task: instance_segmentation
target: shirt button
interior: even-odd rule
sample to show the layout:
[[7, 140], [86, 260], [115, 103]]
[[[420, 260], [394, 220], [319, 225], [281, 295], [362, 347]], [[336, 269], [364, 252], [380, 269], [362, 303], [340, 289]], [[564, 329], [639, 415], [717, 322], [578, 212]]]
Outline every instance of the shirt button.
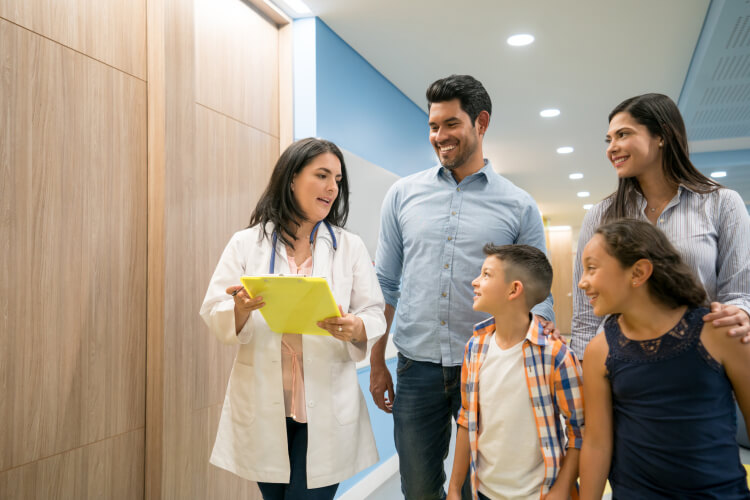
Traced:
[[441, 325], [445, 325], [447, 323], [443, 320], [441, 320]]
[[452, 236], [450, 236], [446, 239], [448, 239], [448, 241], [452, 241], [453, 237], [452, 239]]
[[442, 295], [442, 297], [447, 297], [447, 293], [445, 292], [443, 292]]
[[446, 269], [448, 269], [449, 268], [449, 264], [445, 264], [444, 267]]
[[461, 188], [459, 187], [456, 188], [457, 192], [460, 192], [461, 190]]
[[457, 212], [453, 211], [452, 210], [451, 215], [455, 215], [454, 216], [457, 214], [455, 213]]

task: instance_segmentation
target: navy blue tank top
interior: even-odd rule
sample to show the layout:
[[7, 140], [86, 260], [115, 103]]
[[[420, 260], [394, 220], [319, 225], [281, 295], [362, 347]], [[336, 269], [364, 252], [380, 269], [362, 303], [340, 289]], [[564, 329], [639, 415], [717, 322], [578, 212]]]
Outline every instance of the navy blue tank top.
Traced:
[[609, 349], [606, 366], [612, 389], [614, 444], [609, 480], [613, 490], [613, 499], [686, 499], [693, 498], [746, 499], [750, 497], [736, 439], [736, 415], [732, 387], [720, 363], [710, 356], [699, 340], [703, 324], [702, 316], [710, 312], [704, 308], [689, 309], [671, 330], [656, 339], [644, 341], [633, 341], [624, 336], [617, 321], [619, 315], [613, 315], [606, 321], [604, 329]]

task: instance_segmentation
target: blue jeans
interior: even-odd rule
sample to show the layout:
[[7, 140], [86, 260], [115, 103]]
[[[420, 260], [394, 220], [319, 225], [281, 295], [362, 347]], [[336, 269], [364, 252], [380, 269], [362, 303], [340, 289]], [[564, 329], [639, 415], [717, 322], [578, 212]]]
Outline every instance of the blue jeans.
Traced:
[[297, 422], [287, 416], [286, 421], [288, 449], [290, 461], [290, 480], [289, 484], [277, 483], [257, 483], [264, 500], [333, 500], [339, 483], [319, 488], [308, 489], [306, 478], [306, 461], [308, 437], [307, 424]]
[[[393, 408], [395, 446], [399, 457], [402, 492], [406, 500], [437, 500], [445, 498], [444, 484], [446, 479], [444, 463], [449, 451], [452, 420], [456, 418], [461, 404], [460, 381], [461, 367], [444, 367], [439, 364], [411, 360], [398, 353], [396, 391]], [[462, 500], [472, 499], [468, 474], [462, 489]]]

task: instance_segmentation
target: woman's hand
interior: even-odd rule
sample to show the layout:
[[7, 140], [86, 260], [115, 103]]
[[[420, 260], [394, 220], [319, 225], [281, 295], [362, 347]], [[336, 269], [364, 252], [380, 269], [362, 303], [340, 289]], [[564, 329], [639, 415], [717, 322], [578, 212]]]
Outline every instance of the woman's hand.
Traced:
[[317, 323], [318, 326], [326, 330], [334, 337], [345, 342], [361, 343], [366, 341], [367, 337], [364, 325], [363, 320], [357, 316], [349, 313], [344, 313], [342, 308], [339, 304], [339, 309], [341, 313], [342, 317], [331, 317], [323, 320]]
[[245, 289], [242, 285], [227, 287], [226, 293], [232, 296], [235, 304], [234, 308], [236, 333], [239, 334], [246, 323], [252, 311], [259, 309], [265, 305], [261, 296], [251, 298]]
[[742, 343], [750, 343], [750, 319], [745, 311], [734, 305], [711, 302], [711, 312], [703, 317], [704, 322], [712, 322], [713, 325], [718, 327], [727, 326], [731, 327], [727, 334], [731, 336], [738, 337]]
[[233, 297], [235, 304], [235, 310], [239, 312], [249, 313], [266, 305], [265, 304], [261, 296], [251, 298], [243, 286], [239, 285], [240, 286], [231, 286], [226, 289], [226, 293]]

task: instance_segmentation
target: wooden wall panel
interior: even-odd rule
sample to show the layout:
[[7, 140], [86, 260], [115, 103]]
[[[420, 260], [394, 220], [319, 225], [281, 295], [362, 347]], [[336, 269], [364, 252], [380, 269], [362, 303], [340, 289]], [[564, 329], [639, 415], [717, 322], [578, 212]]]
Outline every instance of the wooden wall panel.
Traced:
[[19, 500], [96, 500], [100, 499], [117, 500], [135, 500], [143, 498], [144, 429], [139, 429], [0, 473], [0, 498]]
[[573, 266], [572, 234], [570, 229], [564, 230], [547, 230], [549, 249], [548, 247], [550, 261], [553, 268], [554, 275], [552, 287], [552, 293], [554, 301], [554, 310], [556, 318], [556, 326], [564, 335], [570, 335], [572, 318], [572, 280]]
[[141, 79], [146, 78], [146, 4], [144, 0], [0, 0], [0, 16], [10, 21]]
[[[188, 243], [195, 249], [195, 260], [191, 266], [196, 272], [197, 290], [191, 290], [190, 302], [200, 304], [210, 277], [226, 244], [233, 233], [247, 226], [253, 206], [264, 189], [275, 161], [279, 156], [278, 139], [228, 118], [197, 104], [196, 109], [196, 161], [198, 166], [192, 189], [195, 194], [195, 234], [202, 236]], [[192, 400], [194, 410], [222, 403], [235, 350], [220, 343], [207, 330], [200, 319], [196, 317], [194, 327], [200, 335], [192, 344], [194, 348], [193, 354], [196, 364], [194, 394]]]
[[240, 0], [195, 0], [195, 57], [196, 101], [206, 106], [274, 136], [279, 137], [279, 82], [278, 31], [276, 27]]
[[14, 467], [145, 426], [145, 385], [146, 201], [146, 86], [143, 82], [1, 19], [0, 22], [0, 116], [3, 121], [0, 154], [4, 182], [0, 183], [0, 240], [4, 257], [0, 277], [3, 289], [0, 305], [3, 315], [4, 348], [0, 353], [0, 378], [4, 390], [0, 412], [0, 471]]

